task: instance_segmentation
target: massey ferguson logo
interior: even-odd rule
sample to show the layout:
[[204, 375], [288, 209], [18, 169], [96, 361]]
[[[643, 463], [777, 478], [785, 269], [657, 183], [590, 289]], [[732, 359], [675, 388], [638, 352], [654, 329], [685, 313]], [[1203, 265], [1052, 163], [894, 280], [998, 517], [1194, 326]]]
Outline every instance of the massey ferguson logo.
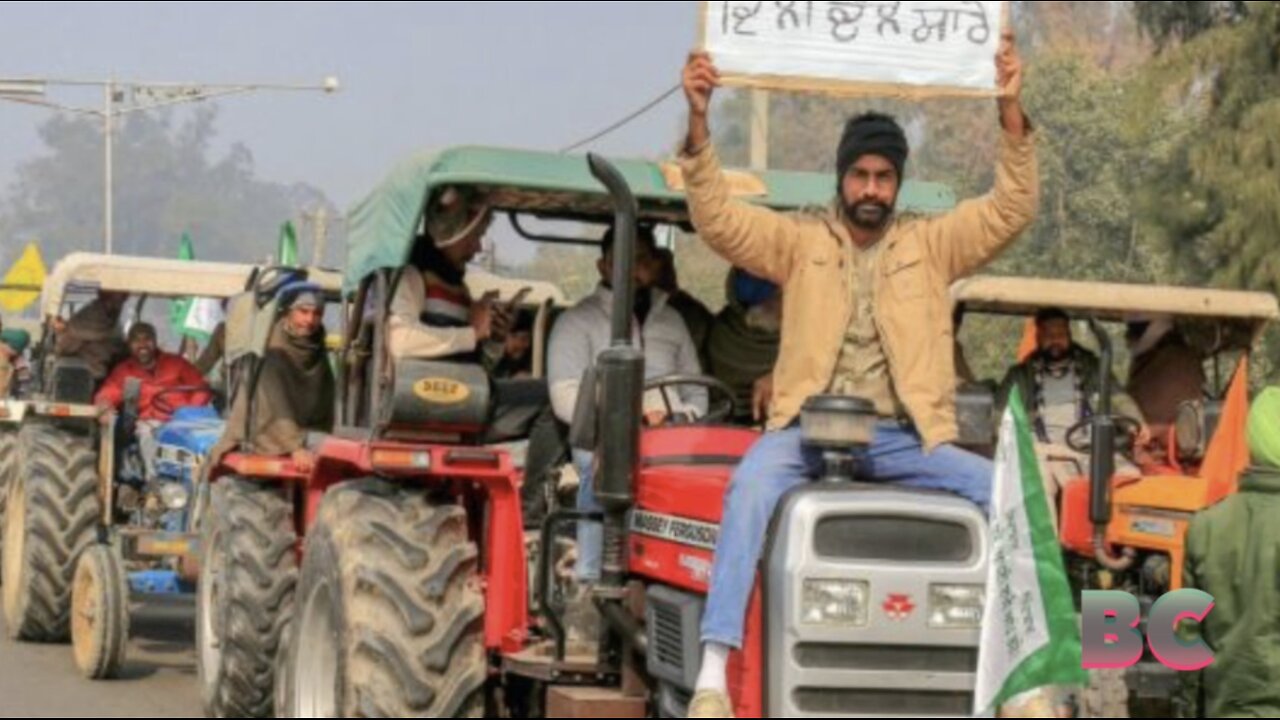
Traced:
[[901, 594], [890, 594], [882, 606], [886, 615], [890, 620], [899, 622], [904, 621], [910, 617], [916, 608], [916, 606], [909, 595]]
[[719, 526], [679, 518], [640, 511], [636, 511], [632, 513], [631, 526], [633, 532], [657, 539], [676, 543], [703, 550], [714, 551], [718, 540]]

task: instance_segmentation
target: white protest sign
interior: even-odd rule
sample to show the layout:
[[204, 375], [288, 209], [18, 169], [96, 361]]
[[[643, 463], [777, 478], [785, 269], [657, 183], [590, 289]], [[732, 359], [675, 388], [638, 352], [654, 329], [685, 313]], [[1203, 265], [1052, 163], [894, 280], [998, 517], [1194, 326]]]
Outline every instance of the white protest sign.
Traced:
[[711, 54], [726, 84], [733, 85], [851, 95], [994, 96], [998, 93], [995, 61], [1007, 15], [1007, 2], [882, 2], [868, 0], [819, 2], [704, 2], [702, 22], [703, 48]]

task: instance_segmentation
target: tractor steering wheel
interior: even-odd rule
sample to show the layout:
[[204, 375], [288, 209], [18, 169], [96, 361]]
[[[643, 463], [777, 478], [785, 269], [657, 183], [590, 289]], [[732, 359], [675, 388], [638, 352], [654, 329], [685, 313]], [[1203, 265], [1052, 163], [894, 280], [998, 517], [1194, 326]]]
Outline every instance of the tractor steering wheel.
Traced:
[[176, 387], [165, 388], [152, 397], [152, 407], [161, 413], [166, 416], [171, 416], [177, 411], [169, 397], [170, 395], [191, 394], [201, 392], [206, 392], [212, 395], [212, 391], [208, 388], [203, 386], [174, 386]]
[[[709, 376], [672, 374], [645, 381], [645, 392], [658, 391], [662, 398], [667, 414], [669, 424], [678, 425], [715, 425], [724, 423], [737, 415], [737, 404], [733, 390], [724, 382]], [[677, 416], [669, 392], [674, 387], [702, 387], [708, 391], [708, 411], [704, 416], [694, 421], [682, 422], [676, 420]]]
[[[1134, 449], [1142, 429], [1142, 423], [1132, 417], [1121, 415], [1112, 415], [1111, 418], [1116, 427], [1117, 433], [1117, 438], [1121, 454], [1132, 461]], [[1093, 418], [1087, 418], [1078, 422], [1068, 430], [1065, 439], [1066, 444], [1071, 450], [1083, 454], [1089, 454], [1092, 449], [1092, 439], [1089, 433], [1093, 422]]]

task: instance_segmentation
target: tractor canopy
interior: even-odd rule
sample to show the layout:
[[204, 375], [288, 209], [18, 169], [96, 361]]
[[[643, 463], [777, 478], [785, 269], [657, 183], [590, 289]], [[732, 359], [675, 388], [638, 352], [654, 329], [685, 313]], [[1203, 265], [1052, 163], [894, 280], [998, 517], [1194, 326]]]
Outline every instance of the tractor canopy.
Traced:
[[[350, 291], [376, 270], [399, 268], [406, 264], [433, 197], [451, 188], [465, 189], [491, 210], [511, 216], [515, 224], [522, 217], [609, 223], [615, 210], [605, 189], [591, 174], [585, 156], [487, 147], [460, 147], [437, 153], [418, 154], [401, 163], [374, 191], [349, 212], [348, 255], [344, 287]], [[825, 173], [728, 171], [735, 194], [750, 202], [777, 210], [792, 211], [828, 206], [835, 194], [834, 176]], [[689, 226], [681, 173], [677, 164], [637, 160], [622, 160], [614, 162], [635, 194], [639, 222]], [[947, 210], [955, 204], [953, 193], [944, 184], [907, 182], [898, 205], [904, 211], [926, 213]]]

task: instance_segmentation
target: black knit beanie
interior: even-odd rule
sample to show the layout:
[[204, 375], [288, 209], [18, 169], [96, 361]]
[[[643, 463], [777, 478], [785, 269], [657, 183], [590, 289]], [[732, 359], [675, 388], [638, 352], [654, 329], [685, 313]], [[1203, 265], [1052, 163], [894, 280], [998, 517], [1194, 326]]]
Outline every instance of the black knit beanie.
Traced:
[[850, 119], [847, 123], [838, 148], [836, 169], [838, 186], [853, 164], [864, 155], [876, 155], [886, 158], [895, 168], [901, 181], [909, 152], [908, 144], [904, 131], [894, 118], [880, 113], [867, 113]]

